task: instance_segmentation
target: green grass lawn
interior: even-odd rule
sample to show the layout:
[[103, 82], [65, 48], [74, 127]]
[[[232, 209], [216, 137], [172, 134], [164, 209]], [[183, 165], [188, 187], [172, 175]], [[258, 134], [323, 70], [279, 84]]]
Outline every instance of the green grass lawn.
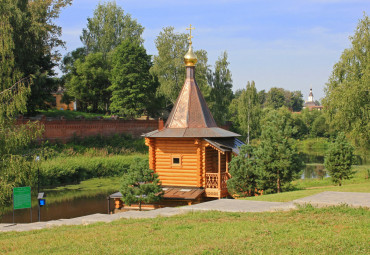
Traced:
[[7, 254], [369, 254], [370, 250], [369, 242], [370, 230], [370, 211], [366, 209], [355, 209], [342, 206], [318, 209], [307, 207], [295, 211], [268, 213], [242, 213], [200, 212], [166, 218], [162, 217], [151, 219], [124, 219], [107, 224], [101, 223], [90, 225], [55, 227], [53, 228], [19, 233], [15, 232], [0, 234], [0, 254]]

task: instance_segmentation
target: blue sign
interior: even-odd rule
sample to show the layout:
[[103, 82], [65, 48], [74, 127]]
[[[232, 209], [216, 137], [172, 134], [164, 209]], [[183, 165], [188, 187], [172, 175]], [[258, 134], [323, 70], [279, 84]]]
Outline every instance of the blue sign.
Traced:
[[39, 206], [41, 207], [45, 205], [46, 204], [46, 200], [44, 199], [39, 199]]

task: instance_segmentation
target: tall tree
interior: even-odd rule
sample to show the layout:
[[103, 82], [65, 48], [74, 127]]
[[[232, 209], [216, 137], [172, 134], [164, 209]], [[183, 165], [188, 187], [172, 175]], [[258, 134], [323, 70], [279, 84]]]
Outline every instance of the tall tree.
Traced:
[[325, 168], [327, 169], [331, 177], [332, 181], [340, 186], [342, 185], [342, 181], [346, 179], [351, 179], [354, 173], [351, 168], [354, 161], [353, 152], [353, 148], [346, 140], [344, 133], [340, 133], [337, 137], [334, 143], [330, 144], [324, 161]]
[[42, 1], [20, 0], [2, 0], [0, 11], [0, 15], [6, 18], [9, 22], [11, 29], [6, 31], [12, 35], [14, 45], [13, 49], [14, 65], [21, 74], [22, 77], [34, 76], [33, 84], [30, 95], [27, 102], [27, 108], [28, 112], [33, 112], [38, 108], [46, 108], [45, 101], [52, 100], [51, 91], [55, 89], [55, 85], [50, 78], [55, 75], [53, 69], [60, 57], [57, 48], [65, 44], [60, 38], [62, 29], [53, 22], [57, 19], [62, 8], [71, 3], [71, 0], [54, 0]]
[[333, 130], [347, 132], [355, 143], [364, 148], [370, 149], [370, 96], [369, 92], [370, 76], [370, 20], [365, 12], [363, 17], [358, 24], [354, 36], [350, 37], [352, 47], [344, 50], [340, 58], [339, 62], [335, 64], [331, 75], [325, 89], [326, 96], [323, 100], [323, 104], [327, 114], [330, 126]]
[[210, 109], [216, 122], [221, 125], [225, 123], [229, 116], [228, 112], [228, 108], [231, 102], [233, 96], [232, 87], [232, 81], [231, 72], [228, 67], [229, 65], [227, 52], [225, 50], [218, 59], [215, 64], [215, 68], [214, 72], [209, 72], [208, 76], [208, 80], [211, 87], [209, 103]]
[[74, 63], [71, 72], [67, 74], [65, 86], [66, 87], [68, 96], [74, 97], [77, 101], [80, 108], [86, 111], [98, 112], [99, 111], [107, 111], [109, 106], [111, 93], [108, 89], [110, 82], [109, 78], [110, 74], [110, 61], [104, 57], [102, 53], [91, 53], [85, 57], [78, 58]]
[[163, 192], [160, 183], [158, 176], [154, 171], [149, 169], [148, 162], [147, 160], [141, 160], [140, 158], [136, 158], [133, 162], [126, 174], [123, 175], [122, 180], [120, 191], [122, 195], [122, 199], [125, 204], [129, 206], [134, 203], [139, 203], [139, 210], [141, 210], [142, 203], [150, 203], [155, 202], [160, 200]]
[[14, 50], [15, 46], [12, 28], [7, 15], [0, 15], [0, 100], [1, 104], [0, 111], [0, 210], [10, 203], [12, 192], [12, 188], [18, 186], [34, 184], [35, 164], [31, 153], [26, 153], [25, 148], [40, 135], [42, 130], [37, 123], [29, 123], [26, 125], [15, 125], [15, 116], [26, 111], [27, 96], [31, 93], [29, 78], [20, 79], [21, 73], [16, 66]]
[[[184, 56], [188, 49], [188, 36], [184, 33], [177, 33], [174, 31], [174, 27], [166, 27], [160, 33], [156, 39], [155, 43], [158, 51], [158, 55], [154, 56], [153, 65], [151, 72], [157, 76], [160, 84], [158, 90], [158, 94], [165, 97], [166, 102], [166, 106], [170, 106], [174, 104], [183, 85], [185, 77]], [[208, 67], [207, 60], [208, 62], [207, 52], [203, 50], [198, 50], [194, 52], [198, 59], [196, 67], [195, 77], [198, 85], [207, 101], [210, 89], [206, 78]]]
[[247, 83], [246, 90], [244, 90], [239, 98], [238, 103], [238, 112], [237, 114], [240, 126], [240, 129], [243, 135], [247, 137], [247, 144], [249, 144], [251, 138], [256, 138], [260, 131], [259, 126], [261, 110], [261, 104], [260, 106], [257, 90], [255, 86], [255, 82], [253, 81]]
[[111, 78], [112, 85], [108, 88], [112, 93], [110, 109], [115, 113], [119, 113], [127, 118], [133, 118], [139, 116], [145, 112], [146, 108], [146, 104], [154, 98], [153, 79], [149, 71], [152, 65], [150, 56], [146, 54], [144, 47], [130, 40], [125, 40], [114, 51], [112, 58], [113, 68]]
[[88, 20], [87, 27], [82, 31], [82, 35], [80, 38], [86, 49], [87, 53], [95, 52], [102, 52], [104, 57], [112, 50], [116, 47], [123, 41], [126, 39], [134, 40], [141, 43], [144, 41], [141, 37], [144, 29], [136, 20], [132, 18], [130, 14], [125, 14], [123, 9], [121, 7], [117, 6], [115, 1], [109, 1], [105, 3], [99, 3], [94, 11], [94, 17], [86, 19]]
[[257, 169], [259, 177], [259, 187], [267, 192], [281, 192], [284, 185], [297, 178], [303, 166], [302, 160], [298, 154], [294, 139], [292, 138], [293, 132], [293, 128], [291, 114], [287, 109], [282, 108], [278, 110], [270, 110], [263, 121], [260, 145], [259, 145], [255, 155], [257, 159]]

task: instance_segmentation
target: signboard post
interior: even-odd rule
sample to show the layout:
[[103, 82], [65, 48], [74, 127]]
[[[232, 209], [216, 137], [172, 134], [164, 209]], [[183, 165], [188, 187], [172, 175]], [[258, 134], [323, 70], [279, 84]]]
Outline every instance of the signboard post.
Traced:
[[31, 199], [31, 187], [16, 187], [14, 188], [13, 189], [13, 224], [14, 222], [14, 210], [19, 209], [30, 208], [31, 220], [32, 223], [32, 218]]

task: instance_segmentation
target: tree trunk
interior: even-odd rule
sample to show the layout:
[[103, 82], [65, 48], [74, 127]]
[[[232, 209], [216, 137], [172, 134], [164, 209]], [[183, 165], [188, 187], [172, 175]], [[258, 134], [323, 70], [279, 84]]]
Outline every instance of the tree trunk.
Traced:
[[140, 199], [139, 204], [139, 211], [141, 211], [141, 203], [142, 203]]

